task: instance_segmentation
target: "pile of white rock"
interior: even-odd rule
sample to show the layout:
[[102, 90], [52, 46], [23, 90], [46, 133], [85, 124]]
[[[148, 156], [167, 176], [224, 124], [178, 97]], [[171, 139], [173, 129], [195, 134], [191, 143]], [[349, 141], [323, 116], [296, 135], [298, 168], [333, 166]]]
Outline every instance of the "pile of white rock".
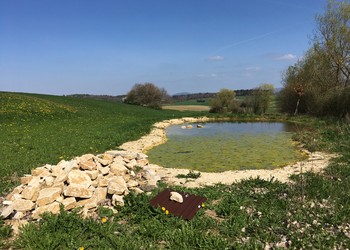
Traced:
[[59, 213], [61, 205], [67, 211], [75, 208], [82, 207], [81, 213], [85, 216], [93, 215], [99, 206], [109, 205], [116, 213], [115, 206], [124, 206], [124, 196], [134, 191], [137, 194], [150, 191], [157, 187], [157, 182], [161, 179], [153, 170], [147, 159], [147, 154], [116, 150], [114, 151], [108, 151], [103, 154], [97, 155], [87, 154], [69, 161], [63, 160], [56, 165], [46, 165], [32, 170], [30, 175], [26, 175], [21, 178], [21, 185], [17, 187], [10, 193], [6, 196], [1, 209], [1, 216], [8, 219], [17, 220], [22, 220], [39, 219], [41, 215], [45, 212]]

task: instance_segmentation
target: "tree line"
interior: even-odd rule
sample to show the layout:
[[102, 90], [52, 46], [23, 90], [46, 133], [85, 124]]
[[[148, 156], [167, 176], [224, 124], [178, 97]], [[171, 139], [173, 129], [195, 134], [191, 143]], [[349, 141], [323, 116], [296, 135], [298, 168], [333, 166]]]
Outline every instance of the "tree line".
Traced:
[[298, 62], [291, 66], [283, 73], [282, 80], [283, 88], [279, 94], [279, 100], [281, 111], [295, 114], [300, 113], [305, 113], [320, 116], [330, 116], [344, 117], [349, 115], [350, 111], [350, 3], [330, 0], [327, 6], [324, 14], [316, 16], [316, 28], [311, 41], [312, 45], [305, 54]]

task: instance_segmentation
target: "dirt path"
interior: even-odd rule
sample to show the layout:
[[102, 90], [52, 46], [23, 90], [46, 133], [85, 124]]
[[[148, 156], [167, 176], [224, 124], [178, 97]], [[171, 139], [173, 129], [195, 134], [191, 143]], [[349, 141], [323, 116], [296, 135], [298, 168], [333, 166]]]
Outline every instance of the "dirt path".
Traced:
[[[293, 174], [297, 174], [308, 171], [321, 172], [324, 168], [328, 166], [329, 161], [334, 155], [321, 152], [305, 152], [310, 156], [306, 160], [281, 168], [269, 170], [268, 169], [258, 170], [247, 170], [227, 171], [220, 173], [201, 173], [200, 178], [195, 179], [192, 181], [186, 181], [186, 179], [175, 177], [179, 174], [188, 174], [189, 170], [187, 169], [180, 169], [166, 168], [152, 164], [150, 164], [150, 168], [157, 172], [163, 179], [166, 182], [173, 185], [183, 185], [187, 187], [196, 187], [208, 185], [213, 185], [217, 183], [228, 184], [250, 178], [255, 178], [259, 177], [266, 180], [270, 180], [274, 178], [282, 182], [289, 182], [289, 176]], [[172, 125], [179, 125], [183, 123], [204, 122], [210, 121], [211, 119], [205, 117], [201, 118], [187, 118], [168, 120], [155, 124], [153, 129], [150, 134], [136, 141], [124, 143], [121, 148], [128, 151], [133, 151], [147, 153], [147, 150], [155, 146], [166, 142], [166, 137], [165, 128]]]

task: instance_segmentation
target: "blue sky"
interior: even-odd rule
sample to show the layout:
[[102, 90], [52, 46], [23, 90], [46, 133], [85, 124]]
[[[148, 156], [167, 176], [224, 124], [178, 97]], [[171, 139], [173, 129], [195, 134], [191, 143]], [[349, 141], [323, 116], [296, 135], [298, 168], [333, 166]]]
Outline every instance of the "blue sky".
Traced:
[[323, 13], [327, 0], [126, 0], [0, 0], [0, 91], [42, 93], [59, 95], [79, 93], [117, 95], [127, 93], [135, 83], [151, 82], [173, 94], [180, 92], [218, 92], [221, 88], [238, 89], [254, 88], [262, 83], [272, 83], [277, 87], [281, 87], [281, 72], [298, 60], [310, 46], [310, 39], [315, 28], [315, 15]]

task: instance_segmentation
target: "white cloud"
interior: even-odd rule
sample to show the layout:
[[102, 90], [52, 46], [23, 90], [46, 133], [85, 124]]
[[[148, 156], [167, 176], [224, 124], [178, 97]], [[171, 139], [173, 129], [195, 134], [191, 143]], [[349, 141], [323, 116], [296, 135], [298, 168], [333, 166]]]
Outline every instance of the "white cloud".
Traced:
[[260, 71], [261, 69], [261, 67], [255, 66], [251, 67], [246, 67], [245, 70], [248, 71]]
[[215, 56], [211, 56], [207, 58], [209, 61], [220, 61], [224, 60], [224, 57], [222, 56], [217, 55]]
[[274, 58], [277, 60], [287, 60], [285, 61], [289, 60], [293, 60], [297, 59], [297, 56], [290, 53], [288, 54], [283, 55], [279, 57]]

